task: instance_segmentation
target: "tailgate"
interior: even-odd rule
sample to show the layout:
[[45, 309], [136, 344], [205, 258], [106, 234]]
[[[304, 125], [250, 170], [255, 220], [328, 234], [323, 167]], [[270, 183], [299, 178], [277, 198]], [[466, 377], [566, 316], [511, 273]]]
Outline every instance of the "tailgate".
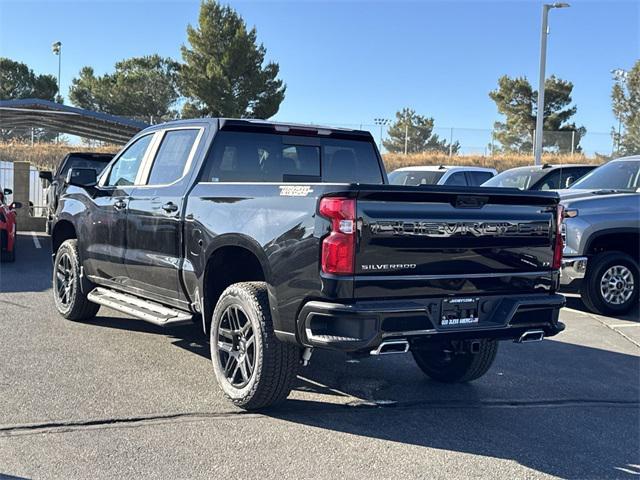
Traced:
[[360, 189], [357, 199], [357, 218], [361, 220], [355, 260], [355, 275], [354, 294], [356, 298], [375, 297], [486, 294], [508, 291], [512, 293], [550, 290], [553, 279], [552, 265], [555, 233], [555, 219], [558, 196], [550, 192], [521, 192], [513, 189], [385, 186]]

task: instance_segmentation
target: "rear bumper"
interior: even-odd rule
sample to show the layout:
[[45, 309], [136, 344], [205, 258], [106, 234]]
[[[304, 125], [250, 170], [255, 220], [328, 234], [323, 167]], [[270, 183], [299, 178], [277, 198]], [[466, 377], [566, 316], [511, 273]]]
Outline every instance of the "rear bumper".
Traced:
[[563, 290], [573, 290], [579, 288], [580, 284], [581, 284], [586, 272], [588, 261], [588, 257], [564, 257], [562, 260], [560, 283]]
[[552, 336], [564, 330], [564, 324], [558, 321], [559, 310], [566, 304], [564, 296], [557, 294], [531, 294], [533, 295], [493, 296], [479, 297], [479, 323], [467, 326], [443, 326], [439, 324], [441, 315], [442, 299], [428, 299], [364, 301], [348, 304], [311, 301], [305, 304], [298, 317], [298, 335], [305, 346], [326, 348], [351, 352], [374, 350], [386, 339], [428, 340], [440, 341], [489, 338], [502, 340], [519, 338], [525, 331], [534, 329], [543, 330], [546, 336]]

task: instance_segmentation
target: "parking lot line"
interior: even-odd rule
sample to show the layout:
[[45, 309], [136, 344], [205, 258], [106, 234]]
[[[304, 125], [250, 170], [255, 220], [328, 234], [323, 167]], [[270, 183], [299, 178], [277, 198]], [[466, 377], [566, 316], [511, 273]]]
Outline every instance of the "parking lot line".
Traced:
[[31, 232], [35, 248], [39, 249], [42, 248], [41, 244], [36, 233], [37, 232]]

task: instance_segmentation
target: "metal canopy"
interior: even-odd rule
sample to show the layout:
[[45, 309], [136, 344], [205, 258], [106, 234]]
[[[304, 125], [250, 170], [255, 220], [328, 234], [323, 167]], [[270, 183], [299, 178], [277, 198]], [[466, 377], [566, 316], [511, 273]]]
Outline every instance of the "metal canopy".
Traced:
[[115, 144], [124, 144], [135, 134], [150, 125], [143, 122], [113, 115], [73, 107], [42, 99], [20, 99], [16, 100], [0, 100], [0, 129], [18, 129], [27, 131], [33, 128], [44, 129], [50, 132], [55, 133], [74, 135], [84, 138], [102, 141]]

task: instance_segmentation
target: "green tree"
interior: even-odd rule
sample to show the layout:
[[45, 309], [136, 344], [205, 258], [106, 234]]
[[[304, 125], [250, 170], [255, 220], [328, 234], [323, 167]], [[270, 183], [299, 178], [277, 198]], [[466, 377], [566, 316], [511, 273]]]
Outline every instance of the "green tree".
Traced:
[[[499, 79], [497, 89], [490, 92], [489, 96], [496, 104], [499, 113], [505, 116], [505, 122], [495, 122], [493, 136], [500, 144], [503, 151], [527, 153], [532, 152], [537, 112], [537, 98], [538, 92], [532, 89], [531, 85], [525, 77], [512, 78], [505, 75]], [[556, 152], [570, 152], [572, 148], [572, 138], [574, 143], [574, 151], [580, 151], [579, 142], [586, 132], [584, 127], [577, 127], [575, 123], [568, 121], [577, 113], [577, 107], [573, 105], [571, 96], [573, 88], [572, 83], [553, 76], [545, 80], [545, 93], [543, 129], [545, 133], [543, 139], [543, 148]]]
[[69, 97], [73, 104], [82, 108], [139, 119], [152, 123], [175, 118], [178, 113], [173, 109], [179, 97], [177, 86], [177, 79], [179, 64], [170, 58], [163, 58], [158, 55], [135, 57], [117, 62], [113, 73], [95, 77], [94, 70], [90, 67], [83, 67], [78, 77], [73, 79]]
[[182, 46], [183, 63], [180, 73], [181, 92], [188, 99], [182, 111], [183, 117], [214, 116], [253, 118], [267, 119], [277, 113], [281, 103], [284, 99], [286, 87], [278, 77], [279, 65], [273, 62], [265, 63], [266, 48], [261, 44], [257, 44], [257, 33], [255, 28], [248, 30], [244, 21], [238, 13], [229, 6], [223, 6], [213, 0], [203, 0], [200, 9], [198, 27], [188, 26], [187, 31], [189, 46]]
[[623, 77], [618, 77], [613, 85], [611, 94], [612, 100], [612, 109], [615, 116], [618, 120], [621, 128], [620, 131], [613, 130], [614, 141], [619, 155], [625, 155], [640, 154], [640, 60], [638, 60], [630, 71]]
[[[388, 139], [382, 141], [384, 146], [390, 153], [404, 153], [406, 140], [407, 153], [418, 153], [428, 151], [437, 151], [449, 153], [450, 149], [450, 145], [443, 139], [441, 140], [437, 134], [433, 133], [434, 125], [434, 119], [419, 115], [413, 110], [409, 108], [404, 108], [396, 113], [396, 121], [388, 128]], [[457, 153], [460, 147], [459, 142], [455, 141], [451, 146], [452, 153]]]
[[35, 98], [54, 101], [57, 91], [57, 83], [56, 78], [52, 75], [36, 75], [26, 64], [14, 61], [5, 57], [0, 57], [0, 100], [16, 99]]
[[[24, 63], [18, 62], [5, 57], [0, 57], [0, 100], [35, 98], [49, 100], [55, 100], [58, 88], [56, 78], [52, 75], [38, 75]], [[30, 139], [33, 133], [35, 139], [40, 140], [48, 140], [54, 137], [49, 133], [47, 133], [40, 129], [12, 129], [0, 128], [0, 139], [4, 140], [17, 139]]]

